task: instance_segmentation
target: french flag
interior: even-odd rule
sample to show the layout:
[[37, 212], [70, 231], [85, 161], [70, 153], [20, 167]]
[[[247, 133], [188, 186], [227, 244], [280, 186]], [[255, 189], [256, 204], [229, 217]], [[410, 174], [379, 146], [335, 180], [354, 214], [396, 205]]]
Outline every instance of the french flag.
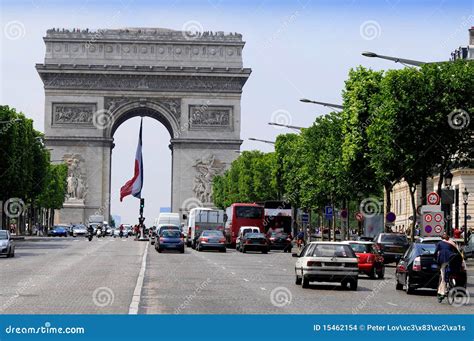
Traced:
[[120, 202], [125, 197], [131, 194], [132, 195], [137, 198], [141, 198], [141, 192], [143, 185], [143, 170], [142, 147], [142, 125], [143, 119], [141, 119], [138, 144], [136, 152], [134, 168], [134, 174], [133, 178], [126, 182], [124, 186], [121, 187], [120, 192]]

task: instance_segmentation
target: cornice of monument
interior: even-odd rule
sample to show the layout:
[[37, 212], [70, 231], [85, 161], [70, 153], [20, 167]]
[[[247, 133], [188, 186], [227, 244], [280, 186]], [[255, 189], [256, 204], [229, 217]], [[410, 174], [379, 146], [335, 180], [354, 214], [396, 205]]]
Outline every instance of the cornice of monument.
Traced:
[[219, 31], [190, 32], [160, 28], [133, 28], [111, 29], [98, 29], [94, 31], [87, 29], [79, 29], [53, 28], [47, 30], [47, 34], [44, 38], [45, 41], [52, 40], [62, 40], [101, 41], [123, 41], [146, 42], [171, 42], [175, 43], [181, 41], [188, 43], [210, 43], [214, 42], [221, 43], [238, 43], [242, 45], [245, 43], [242, 39], [242, 35], [238, 33], [226, 33]]

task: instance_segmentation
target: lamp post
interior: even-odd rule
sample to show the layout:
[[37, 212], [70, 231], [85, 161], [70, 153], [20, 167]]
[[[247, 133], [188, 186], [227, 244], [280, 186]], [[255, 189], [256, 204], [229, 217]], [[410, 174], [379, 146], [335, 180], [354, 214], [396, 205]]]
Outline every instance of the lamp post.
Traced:
[[282, 124], [273, 122], [269, 122], [268, 125], [276, 126], [281, 127], [286, 127], [284, 128], [292, 129], [300, 131], [304, 127], [290, 125]]
[[344, 109], [343, 105], [317, 101], [312, 100], [305, 98], [300, 99], [300, 102], [307, 103], [308, 103], [321, 105], [325, 107], [329, 107], [337, 110], [341, 110]]
[[253, 137], [249, 138], [248, 139], [248, 140], [253, 141], [255, 141], [269, 144], [274, 145], [275, 143], [275, 141], [263, 140], [264, 139], [251, 138]]
[[378, 58], [393, 61], [396, 63], [400, 63], [405, 65], [420, 66], [424, 64], [430, 64], [425, 62], [407, 59], [382, 55], [377, 54], [373, 52], [367, 51], [365, 51], [361, 53], [363, 56], [371, 58]]
[[462, 193], [463, 197], [464, 211], [464, 245], [467, 246], [468, 238], [467, 218], [467, 209], [469, 197], [469, 193], [466, 187]]
[[446, 172], [444, 175], [444, 184], [447, 189], [444, 196], [446, 206], [447, 224], [447, 232], [448, 236], [451, 236], [451, 216], [452, 202], [451, 197], [452, 197], [450, 189], [452, 183], [453, 175], [448, 168]]

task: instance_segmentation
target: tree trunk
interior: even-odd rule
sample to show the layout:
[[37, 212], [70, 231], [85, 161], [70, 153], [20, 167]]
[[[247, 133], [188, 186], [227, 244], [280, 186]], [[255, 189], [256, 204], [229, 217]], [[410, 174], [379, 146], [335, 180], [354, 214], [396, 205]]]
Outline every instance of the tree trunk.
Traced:
[[414, 242], [415, 230], [415, 226], [417, 219], [417, 214], [415, 197], [416, 189], [416, 184], [412, 184], [408, 183], [409, 187], [409, 190], [411, 199], [411, 203], [413, 215], [413, 220], [411, 228], [410, 233], [411, 242]]

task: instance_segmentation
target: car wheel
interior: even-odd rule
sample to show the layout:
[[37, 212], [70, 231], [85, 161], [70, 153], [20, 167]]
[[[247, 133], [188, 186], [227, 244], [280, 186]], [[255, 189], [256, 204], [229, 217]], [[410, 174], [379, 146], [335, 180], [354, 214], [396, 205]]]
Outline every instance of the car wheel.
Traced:
[[226, 253], [226, 249], [221, 249], [220, 252], [225, 253]]
[[403, 289], [403, 285], [397, 281], [399, 280], [397, 278], [396, 283], [396, 290], [401, 290]]
[[384, 265], [381, 270], [377, 273], [377, 277], [380, 279], [383, 279], [384, 277], [385, 269]]
[[157, 248], [157, 252], [160, 253], [162, 252], [161, 248]]
[[301, 285], [302, 283], [302, 288], [309, 288], [309, 279], [305, 277], [303, 277], [302, 280]]
[[409, 295], [414, 293], [414, 287], [413, 289], [410, 285], [410, 281], [408, 273], [406, 276], [405, 283], [405, 288], [404, 288], [407, 294], [409, 294]]
[[180, 253], [184, 254], [185, 250], [184, 251], [184, 246], [180, 251]]
[[371, 279], [375, 279], [376, 277], [376, 272], [375, 265], [374, 265], [371, 270], [369, 274], [369, 276]]
[[295, 284], [297, 285], [301, 285], [302, 280], [301, 277], [300, 278], [297, 274], [295, 277]]
[[358, 282], [357, 280], [353, 280], [349, 282], [350, 284], [350, 289], [354, 291], [356, 291], [358, 286]]
[[263, 254], [267, 254], [268, 252], [268, 250], [263, 250], [262, 252]]

